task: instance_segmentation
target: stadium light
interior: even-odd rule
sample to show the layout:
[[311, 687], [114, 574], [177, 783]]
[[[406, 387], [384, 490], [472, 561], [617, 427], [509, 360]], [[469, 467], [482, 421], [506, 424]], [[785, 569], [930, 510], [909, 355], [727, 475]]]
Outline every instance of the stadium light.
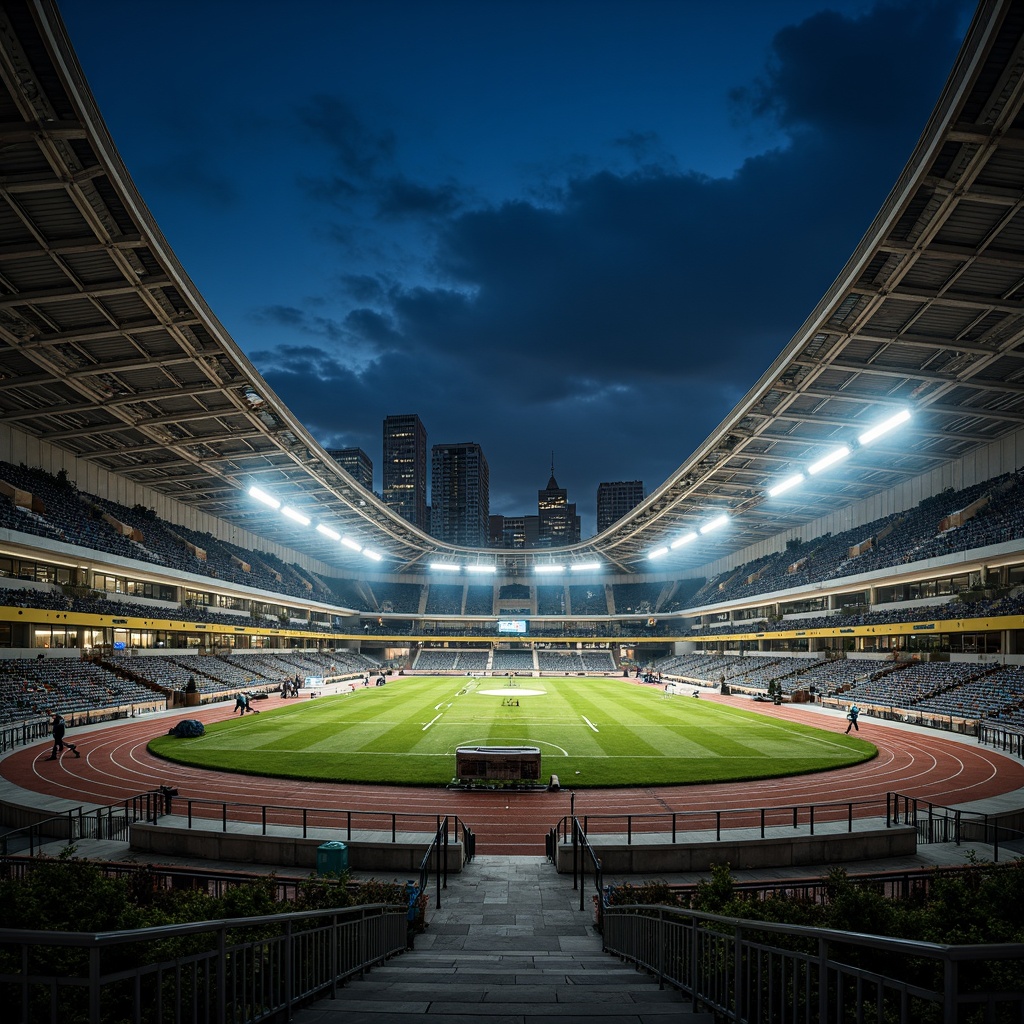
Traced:
[[275, 509], [279, 509], [281, 505], [280, 501], [256, 486], [251, 486], [248, 492], [251, 497]]
[[851, 450], [848, 446], [843, 445], [823, 457], [808, 467], [807, 471], [808, 475], [815, 475], [827, 468], [847, 457], [851, 454]]
[[574, 572], [580, 571], [598, 571], [602, 569], [602, 563], [596, 561], [594, 562], [588, 562], [574, 563], [570, 565], [570, 570]]
[[364, 548], [362, 552], [365, 556], [375, 561], [381, 561], [383, 556], [378, 552], [369, 548]]
[[466, 571], [473, 573], [496, 573], [496, 566], [492, 564], [472, 564], [466, 566]]
[[703, 535], [724, 525], [728, 520], [729, 516], [723, 513], [707, 523], [699, 529], [699, 533]]
[[318, 523], [316, 527], [317, 531], [335, 541], [339, 541], [341, 538], [339, 534], [331, 528], [322, 523]]
[[356, 552], [360, 552], [363, 550], [360, 544], [348, 537], [343, 536], [340, 542], [342, 545]]
[[534, 572], [540, 574], [556, 574], [564, 572], [566, 566], [559, 564], [538, 564], [534, 566]]
[[301, 513], [287, 506], [282, 506], [280, 510], [283, 515], [304, 526], [308, 526], [310, 523], [310, 519]]
[[774, 497], [794, 487], [805, 479], [803, 472], [799, 472], [783, 480], [768, 490], [768, 496]]
[[653, 560], [659, 558], [668, 553], [670, 547], [663, 546], [653, 550], [648, 554], [648, 558]]
[[461, 570], [461, 566], [456, 563], [433, 563], [429, 565], [431, 570], [441, 572], [458, 572]]
[[858, 444], [864, 446], [869, 444], [881, 436], [910, 419], [911, 415], [910, 410], [904, 409], [866, 431], [858, 437]]
[[669, 548], [674, 550], [698, 538], [697, 532], [691, 531], [680, 536], [670, 543]]

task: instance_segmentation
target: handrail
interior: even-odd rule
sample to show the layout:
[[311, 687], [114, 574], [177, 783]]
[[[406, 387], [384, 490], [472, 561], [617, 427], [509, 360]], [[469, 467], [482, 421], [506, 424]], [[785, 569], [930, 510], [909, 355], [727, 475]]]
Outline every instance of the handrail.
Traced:
[[[710, 1010], [719, 1020], [737, 1023], [757, 1019], [832, 1020], [839, 1005], [843, 1007], [842, 1020], [885, 1019], [897, 1024], [914, 1024], [927, 1017], [951, 1024], [979, 1013], [978, 1019], [1018, 1019], [1024, 1007], [1024, 992], [972, 986], [970, 979], [994, 960], [1024, 962], [1024, 944], [945, 945], [804, 926], [741, 919], [680, 908], [649, 905], [625, 905], [604, 907], [603, 929], [604, 950], [639, 965], [692, 998], [695, 1010]], [[868, 953], [863, 964], [858, 964], [858, 949]]]
[[[4, 986], [11, 1008], [23, 1020], [84, 1019], [93, 1024], [113, 1019], [146, 1020], [156, 1000], [165, 1020], [229, 1020], [237, 1024], [252, 1024], [270, 1019], [290, 1019], [298, 1007], [320, 996], [336, 996], [339, 985], [407, 948], [407, 910], [403, 906], [372, 904], [359, 907], [269, 915], [99, 933], [82, 933], [0, 929], [0, 948], [19, 948], [31, 959], [32, 970], [4, 975]], [[182, 947], [179, 955], [166, 956], [166, 946], [177, 942]]]
[[573, 817], [573, 890], [578, 888], [580, 893], [580, 911], [585, 910], [585, 890], [586, 860], [589, 859], [592, 866], [596, 892], [595, 902], [598, 928], [600, 926], [603, 907], [603, 870], [601, 861], [588, 839], [578, 820]]
[[898, 824], [912, 825], [918, 831], [918, 843], [952, 842], [959, 846], [965, 842], [978, 842], [993, 846], [992, 861], [999, 862], [1000, 845], [1024, 838], [1024, 832], [1006, 825], [984, 813], [947, 807], [904, 794], [886, 792], [886, 820]]
[[430, 861], [432, 855], [437, 854], [438, 860], [436, 871], [436, 908], [441, 909], [441, 890], [447, 888], [448, 861], [448, 839], [449, 821], [447, 815], [443, 820], [439, 818], [434, 836], [428, 846], [420, 863], [418, 893], [425, 893], [429, 879]]

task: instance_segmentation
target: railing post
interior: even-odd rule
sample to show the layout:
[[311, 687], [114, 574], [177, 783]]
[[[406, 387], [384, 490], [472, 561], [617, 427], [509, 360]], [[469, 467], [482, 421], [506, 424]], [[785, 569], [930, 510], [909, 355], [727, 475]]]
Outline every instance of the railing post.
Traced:
[[573, 888], [576, 889], [578, 885], [578, 835], [577, 837], [578, 822], [576, 818], [572, 818], [571, 826], [572, 834], [572, 853], [573, 875]]
[[100, 948], [94, 945], [89, 951], [89, 976], [88, 1011], [90, 1024], [101, 1024], [100, 973]]
[[227, 806], [225, 801], [222, 805], [222, 831], [226, 833], [228, 829], [227, 828]]
[[266, 836], [267, 817], [266, 810], [267, 810], [266, 805], [261, 805], [261, 819], [262, 835]]
[[760, 811], [760, 836], [762, 839], [765, 838], [765, 822], [766, 810], [762, 807]]
[[283, 965], [284, 979], [284, 1000], [288, 1021], [292, 1018], [293, 984], [293, 946], [294, 938], [292, 932], [292, 921], [288, 920], [285, 926], [284, 959]]
[[193, 802], [190, 797], [187, 802], [187, 814], [188, 828], [191, 829], [193, 821]]
[[[852, 800], [848, 805], [848, 832], [853, 832], [853, 805]], [[885, 815], [888, 820], [888, 813]], [[887, 819], [887, 828], [888, 826], [888, 821]]]

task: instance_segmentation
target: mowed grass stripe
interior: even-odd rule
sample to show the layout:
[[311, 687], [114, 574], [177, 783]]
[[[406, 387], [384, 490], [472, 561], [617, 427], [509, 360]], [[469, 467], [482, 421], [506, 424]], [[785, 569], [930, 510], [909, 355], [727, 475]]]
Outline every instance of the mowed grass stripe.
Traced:
[[[760, 778], [831, 769], [861, 762], [878, 752], [861, 739], [684, 696], [666, 699], [660, 691], [621, 680], [569, 677], [521, 680], [519, 687], [506, 687], [503, 679], [402, 678], [350, 694], [286, 703], [260, 714], [211, 724], [203, 738], [186, 741], [163, 735], [150, 742], [153, 753], [180, 762], [239, 772], [305, 779], [435, 785], [447, 783], [455, 772], [454, 751], [458, 745], [535, 745], [541, 749], [545, 776], [552, 771], [580, 786], [646, 785]], [[503, 697], [519, 699], [519, 707], [502, 706]], [[545, 690], [542, 695], [522, 696], [523, 689]], [[595, 734], [584, 718], [599, 728]]]

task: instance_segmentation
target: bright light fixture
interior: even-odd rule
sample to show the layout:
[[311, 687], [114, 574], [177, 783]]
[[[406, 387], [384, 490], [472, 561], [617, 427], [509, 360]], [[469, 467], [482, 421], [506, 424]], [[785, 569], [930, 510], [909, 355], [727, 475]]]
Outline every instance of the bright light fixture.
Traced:
[[348, 537], [343, 536], [340, 542], [342, 545], [354, 551], [358, 552], [362, 551], [362, 547], [360, 544]]
[[459, 572], [461, 568], [459, 564], [455, 563], [432, 563], [430, 566], [431, 570], [441, 572]]
[[564, 572], [566, 566], [559, 564], [538, 564], [534, 566], [534, 572], [541, 574], [555, 574]]
[[702, 526], [699, 530], [700, 534], [705, 534], [725, 524], [728, 520], [728, 515], [723, 513]]
[[362, 553], [367, 557], [375, 561], [379, 561], [383, 558], [382, 554], [369, 548], [364, 548]]
[[337, 541], [341, 539], [339, 534], [331, 528], [320, 522], [316, 527], [317, 531], [333, 540]]
[[249, 495], [259, 501], [273, 508], [277, 509], [281, 507], [281, 502], [266, 492], [255, 486], [249, 488]]
[[848, 446], [843, 445], [823, 457], [808, 467], [807, 472], [810, 475], [815, 475], [834, 464], [850, 455], [851, 451]]
[[804, 474], [799, 472], [783, 480], [768, 490], [768, 495], [772, 497], [776, 496], [794, 487], [804, 480]]
[[570, 565], [570, 570], [575, 572], [578, 571], [599, 571], [602, 567], [602, 563], [594, 561], [596, 562], [588, 562], [574, 563]]
[[648, 559], [656, 559], [668, 553], [669, 549], [666, 545], [653, 550], [648, 555]]
[[680, 536], [670, 543], [669, 548], [674, 550], [682, 546], [695, 540], [698, 536], [697, 532], [692, 531]]
[[304, 526], [308, 526], [310, 523], [310, 519], [301, 513], [287, 506], [283, 506], [280, 510], [283, 515]]
[[904, 409], [868, 430], [859, 436], [858, 442], [861, 446], [868, 445], [879, 437], [912, 418], [909, 410]]
[[472, 564], [466, 566], [467, 572], [476, 573], [492, 573], [496, 572], [496, 566], [489, 564]]

